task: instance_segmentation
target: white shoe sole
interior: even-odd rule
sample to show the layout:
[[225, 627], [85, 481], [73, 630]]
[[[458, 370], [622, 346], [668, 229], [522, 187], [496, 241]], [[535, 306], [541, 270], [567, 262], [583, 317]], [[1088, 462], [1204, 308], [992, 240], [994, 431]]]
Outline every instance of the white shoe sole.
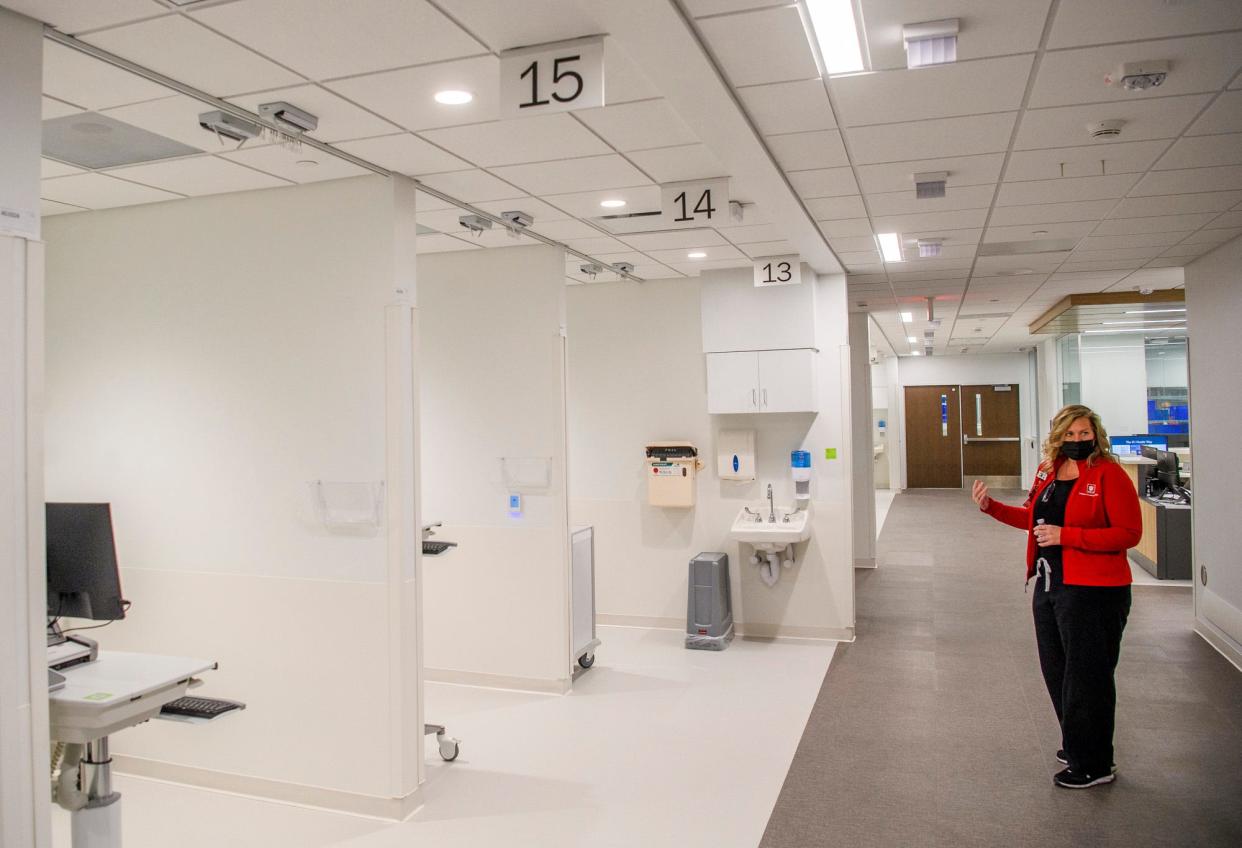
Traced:
[[1061, 782], [1054, 779], [1055, 785], [1062, 788], [1073, 789], [1083, 789], [1092, 787], [1098, 785], [1110, 783], [1115, 780], [1115, 774], [1107, 774], [1099, 777], [1087, 783], [1079, 784], [1070, 784]]

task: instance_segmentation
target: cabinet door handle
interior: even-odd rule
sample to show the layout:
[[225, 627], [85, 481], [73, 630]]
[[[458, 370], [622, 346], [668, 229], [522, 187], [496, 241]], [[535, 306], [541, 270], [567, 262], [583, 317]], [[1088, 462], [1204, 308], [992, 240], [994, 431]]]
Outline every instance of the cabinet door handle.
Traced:
[[762, 404], [765, 408], [768, 404], [766, 387], [762, 391]]
[[752, 388], [752, 407], [758, 407], [757, 396], [757, 390]]

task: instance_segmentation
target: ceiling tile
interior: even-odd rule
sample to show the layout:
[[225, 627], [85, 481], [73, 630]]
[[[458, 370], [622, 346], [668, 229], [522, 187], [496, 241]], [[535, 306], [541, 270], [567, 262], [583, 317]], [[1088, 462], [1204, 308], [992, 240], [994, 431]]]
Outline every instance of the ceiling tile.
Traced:
[[805, 205], [816, 221], [850, 218], [865, 218], [867, 214], [861, 196], [847, 196], [831, 198], [818, 198], [806, 201]]
[[1226, 229], [1205, 229], [1187, 236], [1180, 244], [1217, 244], [1232, 240], [1242, 234], [1242, 226]]
[[[276, 145], [256, 148], [244, 148], [238, 151], [220, 154], [224, 158], [296, 183], [309, 183], [361, 175], [370, 173], [339, 158], [305, 146], [295, 152]], [[300, 164], [314, 161], [314, 165]]]
[[45, 199], [41, 199], [40, 204], [40, 213], [42, 217], [85, 211], [89, 211], [82, 207]]
[[1111, 218], [1123, 218], [1210, 212], [1222, 212], [1230, 209], [1236, 204], [1242, 201], [1242, 191], [1224, 191], [1216, 192], [1178, 195], [1125, 198], [1106, 217]]
[[1220, 95], [1204, 113], [1193, 123], [1186, 135], [1198, 135], [1237, 132], [1242, 132], [1242, 91], [1229, 91]]
[[799, 252], [797, 248], [785, 241], [774, 241], [741, 245], [741, 249], [747, 256], [753, 259], [794, 254]]
[[866, 236], [846, 237], [830, 239], [830, 246], [834, 251], [839, 253], [844, 252], [848, 253], [866, 251], [871, 251], [876, 249], [876, 242], [874, 236]]
[[[619, 213], [624, 214], [632, 213], [660, 211], [661, 195], [659, 187], [651, 184], [639, 186], [554, 195], [544, 195], [542, 199], [576, 217], [587, 218]], [[607, 199], [620, 199], [626, 201], [627, 205], [620, 209], [609, 210], [601, 207], [600, 202]]]
[[727, 170], [704, 144], [692, 144], [675, 147], [636, 151], [627, 154], [628, 158], [658, 183], [667, 183], [727, 176]]
[[826, 238], [834, 238], [872, 235], [872, 229], [869, 219], [864, 217], [845, 220], [819, 220], [819, 226]]
[[1105, 146], [1082, 146], [1036, 150], [1014, 151], [1006, 168], [1005, 181], [1038, 180], [1073, 177], [1145, 172], [1169, 146], [1167, 139], [1136, 142], [1115, 142]]
[[[1219, 90], [1230, 80], [1239, 67], [1238, 55], [1242, 55], [1242, 33], [1225, 33], [1198, 37], [1098, 46], [1081, 49], [1050, 52], [1045, 55], [1029, 103], [1031, 108], [1074, 104], [1137, 100]], [[1160, 87], [1143, 91], [1129, 91], [1117, 85], [1107, 85], [1103, 79], [1124, 62], [1131, 62], [1137, 59], [1157, 59], [1169, 61], [1172, 72]]]
[[619, 44], [615, 39], [606, 38], [604, 42], [604, 59], [607, 70], [605, 77], [605, 103], [613, 105], [634, 101], [655, 99], [662, 96], [661, 90], [651, 82], [639, 66]]
[[944, 198], [922, 199], [917, 198], [913, 186], [904, 191], [888, 193], [868, 194], [867, 201], [873, 216], [885, 216], [906, 214], [929, 213], [967, 209], [986, 209], [991, 206], [996, 189], [995, 185], [974, 185], [948, 188]]
[[[661, 250], [648, 250], [647, 254], [653, 259], [666, 264], [684, 263], [689, 261], [696, 262], [712, 262], [722, 260], [744, 260], [749, 258], [737, 248], [731, 245], [711, 245], [707, 246], [692, 246], [685, 248], [681, 248]], [[692, 259], [686, 254], [689, 252], [699, 252], [707, 254], [701, 259]]]
[[1242, 211], [1235, 211], [1231, 212], [1226, 212], [1215, 217], [1211, 221], [1207, 226], [1211, 228], [1216, 228], [1235, 227], [1242, 226]]
[[892, 123], [1014, 110], [1020, 107], [1034, 56], [1028, 55], [947, 64], [910, 70], [896, 70], [832, 77], [830, 83], [838, 123], [847, 127]]
[[52, 119], [65, 116], [83, 111], [82, 109], [47, 96], [42, 96], [42, 112], [41, 117], [45, 120]]
[[1150, 269], [1181, 268], [1186, 264], [1186, 260], [1181, 258], [1158, 258], [1148, 262], [1143, 266], [1143, 270]]
[[949, 230], [981, 228], [987, 216], [987, 209], [976, 209], [940, 212], [907, 214], [874, 218], [875, 232], [917, 232], [939, 230]]
[[[1029, 110], [1025, 115], [1014, 146], [1015, 150], [1088, 145], [1103, 148], [1112, 143], [1176, 137], [1185, 129], [1212, 96], [1204, 94], [1063, 107]], [[1092, 140], [1087, 129], [1089, 125], [1107, 119], [1120, 119], [1126, 122], [1118, 138]]]
[[1242, 28], [1242, 5], [1231, 2], [1190, 3], [1179, 0], [1172, 2], [1165, 0], [1130, 0], [1122, 11], [1112, 4], [1089, 0], [1063, 0], [1059, 7], [1047, 46], [1054, 48], [1177, 36], [1222, 30]]
[[739, 88], [738, 92], [746, 111], [763, 135], [803, 132], [836, 128], [837, 125], [822, 79], [810, 79]]
[[997, 200], [997, 206], [1006, 206], [1040, 204], [1095, 200], [1123, 197], [1126, 193], [1139, 179], [1139, 174], [1120, 174], [1115, 175], [1015, 182], [1007, 182], [1002, 185]]
[[858, 166], [857, 173], [863, 191], [869, 194], [875, 193], [914, 190], [913, 174], [940, 171], [948, 172], [948, 191], [954, 191], [957, 187], [971, 185], [994, 184], [998, 181], [1004, 158], [1003, 152], [971, 156], [908, 161]]
[[828, 197], [859, 194], [859, 187], [850, 167], [832, 168], [789, 172], [787, 176], [795, 190], [804, 198]]
[[697, 143], [699, 139], [664, 99], [658, 99], [578, 111], [574, 115], [620, 152], [652, 148], [665, 147]]
[[716, 227], [717, 231], [734, 244], [748, 244], [782, 240], [785, 234], [781, 228], [771, 224], [761, 224], [724, 227], [720, 226]]
[[527, 193], [480, 169], [428, 175], [421, 182], [458, 199], [473, 203], [483, 201], [522, 197]]
[[887, 0], [881, 3], [867, 3], [864, 17], [873, 68], [905, 68], [906, 58], [901, 32], [903, 24], [957, 17], [962, 19], [962, 33], [958, 40], [957, 53], [959, 62], [983, 57], [1032, 52], [1039, 47], [1050, 0], [1023, 0], [1019, 2], [998, 2], [994, 0]]
[[314, 80], [320, 80], [465, 57], [485, 52], [485, 48], [450, 19], [423, 0], [299, 0], [297, 14], [291, 14], [286, 0], [248, 0], [191, 11], [194, 18]]
[[1164, 195], [1225, 190], [1242, 189], [1242, 165], [1225, 166], [1153, 172], [1142, 178], [1135, 187], [1132, 193], [1133, 197], [1156, 195]]
[[607, 31], [601, 18], [591, 13], [589, 7], [558, 3], [541, 3], [523, 4], [518, 15], [511, 0], [438, 0], [438, 5], [496, 52], [523, 46], [575, 39], [586, 34]]
[[468, 126], [426, 130], [421, 133], [422, 137], [478, 165], [486, 167], [575, 158], [612, 153], [610, 148], [567, 113], [518, 118]]
[[479, 245], [472, 244], [452, 236], [439, 234], [419, 235], [416, 240], [416, 253], [425, 254], [464, 250], [479, 249]]
[[595, 228], [579, 220], [568, 219], [544, 222], [537, 219], [532, 229], [536, 232], [547, 237], [561, 241], [572, 239], [583, 239], [599, 237], [606, 235]]
[[650, 180], [621, 156], [614, 154], [570, 160], [491, 168], [494, 174], [525, 189], [529, 193], [537, 195], [583, 192], [649, 184]]
[[1012, 242], [1051, 239], [1082, 238], [1090, 234], [1096, 226], [1096, 221], [1080, 221], [1078, 222], [1058, 222], [1009, 226], [989, 226], [984, 241], [989, 243], [1000, 242]]
[[838, 130], [834, 130], [821, 131], [773, 136], [767, 138], [766, 143], [779, 164], [786, 171], [806, 170], [844, 166], [850, 164]]
[[848, 268], [852, 270], [859, 267], [872, 265], [881, 261], [880, 254], [875, 250], [869, 251], [847, 252], [838, 252], [837, 256], [840, 262]]
[[1216, 215], [1210, 212], [1193, 214], [1114, 219], [1102, 221], [1094, 228], [1093, 235], [1103, 236], [1112, 235], [1123, 235], [1186, 231], [1192, 231], [1209, 223]]
[[695, 17], [744, 11], [787, 4], [788, 0], [684, 0], [684, 4], [688, 12]]
[[694, 228], [681, 230], [633, 234], [620, 237], [634, 249], [646, 252], [661, 250], [671, 250], [694, 247], [702, 247], [726, 244], [725, 240], [714, 230], [707, 228]]
[[399, 129], [397, 125], [384, 120], [317, 85], [308, 84], [228, 98], [231, 102], [256, 113], [260, 104], [281, 101], [288, 102], [315, 115], [319, 120], [318, 127], [307, 135], [330, 143], [350, 139], [357, 139], [390, 134]]
[[1097, 200], [1065, 203], [1042, 204], [1001, 208], [994, 209], [990, 223], [994, 226], [1013, 226], [1071, 221], [1097, 221], [1107, 214], [1116, 204], [1116, 200]]
[[885, 162], [901, 162], [920, 159], [954, 157], [1007, 150], [1016, 113], [1003, 113], [851, 128], [846, 130], [855, 165]]
[[157, 188], [190, 196], [197, 196], [287, 186], [292, 183], [213, 156], [197, 156], [188, 158], [113, 169], [107, 174]]
[[698, 276], [705, 271], [746, 267], [751, 266], [751, 261], [745, 258], [737, 260], [702, 261], [672, 264], [670, 267], [684, 275], [693, 277]]
[[1242, 133], [1220, 135], [1184, 137], [1174, 144], [1155, 166], [1156, 170], [1164, 170], [1242, 164]]
[[5, 0], [4, 7], [48, 24], [64, 33], [75, 34], [85, 31], [117, 25], [155, 16], [169, 14], [169, 9], [156, 4], [151, 0], [110, 0], [106, 3], [86, 2], [79, 0]]
[[544, 222], [565, 221], [570, 217], [563, 211], [537, 198], [526, 196], [521, 197], [492, 200], [478, 201], [472, 204], [483, 210], [499, 215], [506, 211], [516, 210], [525, 212], [533, 216], [536, 222], [535, 229], [539, 229], [539, 225]]
[[335, 146], [344, 151], [398, 173], [414, 176], [469, 169], [471, 164], [408, 132], [391, 135], [353, 141], [338, 142]]
[[102, 174], [84, 173], [76, 175], [46, 180], [42, 182], [41, 196], [46, 199], [89, 209], [100, 209], [177, 199], [180, 195], [132, 183]]
[[[83, 40], [151, 69], [220, 97], [242, 92], [294, 84], [303, 81], [298, 75], [183, 16], [172, 15], [83, 36]], [[285, 19], [297, 19], [296, 15], [285, 14]]]
[[1132, 249], [1153, 247], [1168, 246], [1181, 242], [1186, 236], [1187, 232], [1166, 232], [1157, 233], [1105, 236], [1094, 236], [1086, 238], [1079, 242], [1074, 252], [1075, 256], [1087, 251]]
[[169, 96], [171, 92], [166, 88], [51, 41], [43, 40], [43, 94], [93, 110]]
[[82, 173], [84, 169], [44, 157], [41, 160], [41, 178], [45, 179]]
[[[408, 129], [417, 131], [425, 129], [481, 123], [496, 120], [498, 113], [498, 97], [499, 63], [497, 58], [490, 55], [338, 80], [326, 85], [330, 89]], [[448, 89], [470, 91], [474, 96], [473, 102], [458, 106], [445, 106], [434, 101], [435, 92]]]
[[1175, 257], [1193, 258], [1215, 249], [1216, 244], [1212, 243], [1208, 243], [1188, 244], [1184, 243], [1167, 248], [1158, 255], [1163, 258]]
[[[218, 138], [212, 133], [203, 129], [198, 122], [198, 115], [209, 110], [208, 106], [188, 96], [178, 95], [118, 107], [101, 111], [106, 116], [207, 152], [218, 152], [235, 149], [236, 142]], [[261, 146], [262, 142], [250, 139], [246, 146]]]
[[732, 84], [738, 86], [815, 78], [819, 74], [798, 9], [793, 4], [764, 10], [697, 21], [697, 25]]

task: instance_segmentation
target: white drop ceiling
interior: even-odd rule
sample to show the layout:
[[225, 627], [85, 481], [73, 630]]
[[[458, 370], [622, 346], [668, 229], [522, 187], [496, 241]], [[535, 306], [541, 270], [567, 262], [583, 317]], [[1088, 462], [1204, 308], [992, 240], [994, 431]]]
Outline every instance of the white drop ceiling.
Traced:
[[[743, 267], [759, 256], [801, 252], [829, 271], [833, 254], [848, 273], [852, 309], [870, 311], [895, 352], [910, 352], [907, 336], [923, 337], [924, 323], [901, 324], [900, 311], [923, 315], [927, 297], [935, 298], [937, 352], [1009, 351], [1032, 342], [1026, 325], [1066, 293], [1180, 286], [1183, 265], [1242, 231], [1242, 2], [1208, 0], [861, 0], [871, 71], [822, 79], [796, 3], [780, 0], [553, 0], [517, 5], [503, 0], [350, 0], [215, 0], [179, 7], [166, 0], [0, 0], [1, 5], [46, 21], [63, 32], [251, 110], [271, 100], [289, 100], [321, 117], [314, 138], [494, 212], [518, 208], [535, 216], [535, 230], [610, 263], [629, 262], [645, 278], [693, 276], [708, 268]], [[236, 151], [196, 126], [201, 103], [49, 41], [45, 50], [45, 119], [92, 110], [203, 150], [199, 155], [90, 172], [45, 158], [44, 215], [344, 178], [366, 171], [308, 147], [297, 153], [255, 140]], [[505, 48], [606, 33], [606, 107], [517, 120], [498, 120], [498, 54]], [[731, 195], [746, 204], [745, 220], [703, 230], [612, 232], [598, 220], [603, 198], [625, 198], [627, 213], [659, 210], [659, 183], [732, 175]], [[962, 19], [956, 65], [906, 70], [901, 25], [945, 17]], [[457, 225], [459, 209], [420, 194], [421, 252], [436, 252], [518, 244], [498, 228], [475, 240]], [[670, 74], [617, 16], [639, 16], [651, 42], [685, 34], [701, 58]], [[1126, 92], [1103, 81], [1120, 61], [1169, 60], [1166, 84], [1145, 92]], [[980, 245], [1069, 239], [1069, 249], [980, 257]], [[912, 175], [947, 170], [945, 198], [916, 200]], [[873, 238], [882, 231], [902, 234], [907, 261], [884, 263]], [[463, 108], [440, 106], [431, 96], [443, 88], [467, 88], [476, 100]], [[1126, 121], [1118, 138], [1092, 139], [1086, 125], [1109, 118]], [[917, 238], [944, 239], [939, 258], [917, 259]], [[773, 163], [766, 170], [745, 167], [755, 150]], [[571, 258], [565, 272], [571, 282], [589, 282]], [[740, 127], [753, 138], [722, 137], [721, 126]]]

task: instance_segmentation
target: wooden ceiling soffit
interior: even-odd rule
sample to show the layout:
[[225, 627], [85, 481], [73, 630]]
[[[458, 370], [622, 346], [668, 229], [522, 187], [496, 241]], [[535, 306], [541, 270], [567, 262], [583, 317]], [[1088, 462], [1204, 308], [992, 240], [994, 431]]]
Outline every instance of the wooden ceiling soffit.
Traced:
[[1062, 334], [1076, 332], [1088, 325], [1097, 325], [1103, 320], [1111, 318], [1122, 319], [1129, 310], [1140, 310], [1146, 307], [1158, 308], [1163, 305], [1180, 305], [1185, 303], [1185, 293], [1183, 289], [1156, 290], [1146, 295], [1133, 292], [1095, 293], [1076, 294], [1065, 297], [1028, 326], [1029, 334]]

